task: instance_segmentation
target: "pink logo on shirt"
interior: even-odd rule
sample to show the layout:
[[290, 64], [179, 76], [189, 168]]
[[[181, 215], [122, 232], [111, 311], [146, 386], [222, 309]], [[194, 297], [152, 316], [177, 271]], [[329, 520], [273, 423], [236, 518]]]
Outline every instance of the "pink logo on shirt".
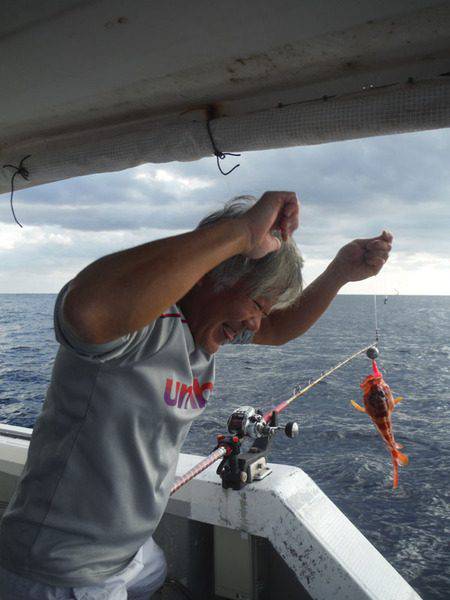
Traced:
[[194, 378], [192, 385], [187, 385], [179, 381], [175, 381], [175, 387], [173, 378], [167, 378], [165, 387], [164, 400], [168, 406], [174, 406], [185, 409], [190, 408], [196, 409], [204, 407], [213, 389], [213, 382], [200, 383], [197, 378]]

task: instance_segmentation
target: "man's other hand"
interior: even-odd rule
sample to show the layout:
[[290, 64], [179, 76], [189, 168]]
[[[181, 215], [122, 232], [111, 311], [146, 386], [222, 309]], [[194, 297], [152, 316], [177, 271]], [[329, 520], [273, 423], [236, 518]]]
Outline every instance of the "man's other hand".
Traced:
[[347, 244], [340, 249], [335, 258], [330, 265], [330, 268], [341, 278], [343, 283], [354, 281], [359, 281], [378, 274], [388, 259], [390, 251], [392, 247], [393, 237], [391, 233], [384, 230], [379, 236], [372, 238], [355, 240]]

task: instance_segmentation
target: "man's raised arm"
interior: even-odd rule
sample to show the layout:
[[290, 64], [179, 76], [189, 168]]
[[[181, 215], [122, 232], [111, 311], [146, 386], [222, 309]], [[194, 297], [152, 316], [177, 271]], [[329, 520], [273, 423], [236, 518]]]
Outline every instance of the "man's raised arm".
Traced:
[[225, 260], [237, 254], [243, 254], [251, 258], [258, 258], [280, 247], [280, 241], [271, 234], [277, 228], [285, 240], [298, 225], [298, 200], [293, 192], [267, 192], [252, 208], [239, 217], [226, 219], [181, 235], [159, 240], [103, 257], [82, 270], [71, 283], [64, 305], [64, 316], [80, 339], [89, 343], [103, 343], [140, 329], [155, 319], [167, 308], [184, 296], [206, 273]]
[[354, 240], [342, 248], [324, 272], [306, 288], [302, 294], [294, 304], [286, 309], [272, 312], [262, 323], [260, 329], [255, 335], [253, 341], [258, 344], [281, 345], [305, 333], [320, 317], [328, 307], [343, 285], [351, 281], [359, 281], [375, 275], [379, 272], [387, 260], [392, 246], [393, 235], [384, 230], [381, 235], [374, 238]]

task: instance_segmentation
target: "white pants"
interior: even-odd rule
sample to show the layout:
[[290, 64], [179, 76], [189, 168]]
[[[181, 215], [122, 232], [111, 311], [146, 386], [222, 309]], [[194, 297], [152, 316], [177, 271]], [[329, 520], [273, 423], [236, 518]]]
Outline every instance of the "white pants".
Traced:
[[148, 600], [154, 592], [162, 586], [166, 577], [167, 569], [164, 553], [151, 537], [140, 549], [127, 566], [120, 572], [110, 577], [100, 584], [81, 587], [56, 587], [36, 582], [0, 568], [0, 600], [128, 600]]

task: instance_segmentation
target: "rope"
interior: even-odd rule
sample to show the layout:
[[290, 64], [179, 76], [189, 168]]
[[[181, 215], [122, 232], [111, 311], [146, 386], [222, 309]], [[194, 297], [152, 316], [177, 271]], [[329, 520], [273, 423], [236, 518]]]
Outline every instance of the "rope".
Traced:
[[9, 168], [16, 169], [12, 176], [11, 181], [11, 186], [10, 205], [13, 216], [16, 223], [22, 228], [23, 226], [18, 220], [15, 214], [13, 205], [14, 187], [14, 181], [16, 176], [19, 175], [28, 182], [29, 178], [29, 171], [23, 165], [24, 161], [28, 159], [32, 155], [28, 155], [21, 159], [19, 166], [9, 164], [3, 165], [3, 168]]
[[209, 136], [211, 143], [213, 147], [214, 155], [216, 156], [217, 164], [219, 170], [224, 176], [228, 175], [240, 166], [240, 164], [236, 165], [226, 172], [223, 171], [220, 165], [220, 160], [226, 159], [226, 156], [231, 156], [240, 157], [242, 154], [232, 153], [228, 153], [230, 152], [225, 153], [219, 150], [216, 145], [212, 134], [210, 122], [211, 122], [211, 118], [206, 123]]

